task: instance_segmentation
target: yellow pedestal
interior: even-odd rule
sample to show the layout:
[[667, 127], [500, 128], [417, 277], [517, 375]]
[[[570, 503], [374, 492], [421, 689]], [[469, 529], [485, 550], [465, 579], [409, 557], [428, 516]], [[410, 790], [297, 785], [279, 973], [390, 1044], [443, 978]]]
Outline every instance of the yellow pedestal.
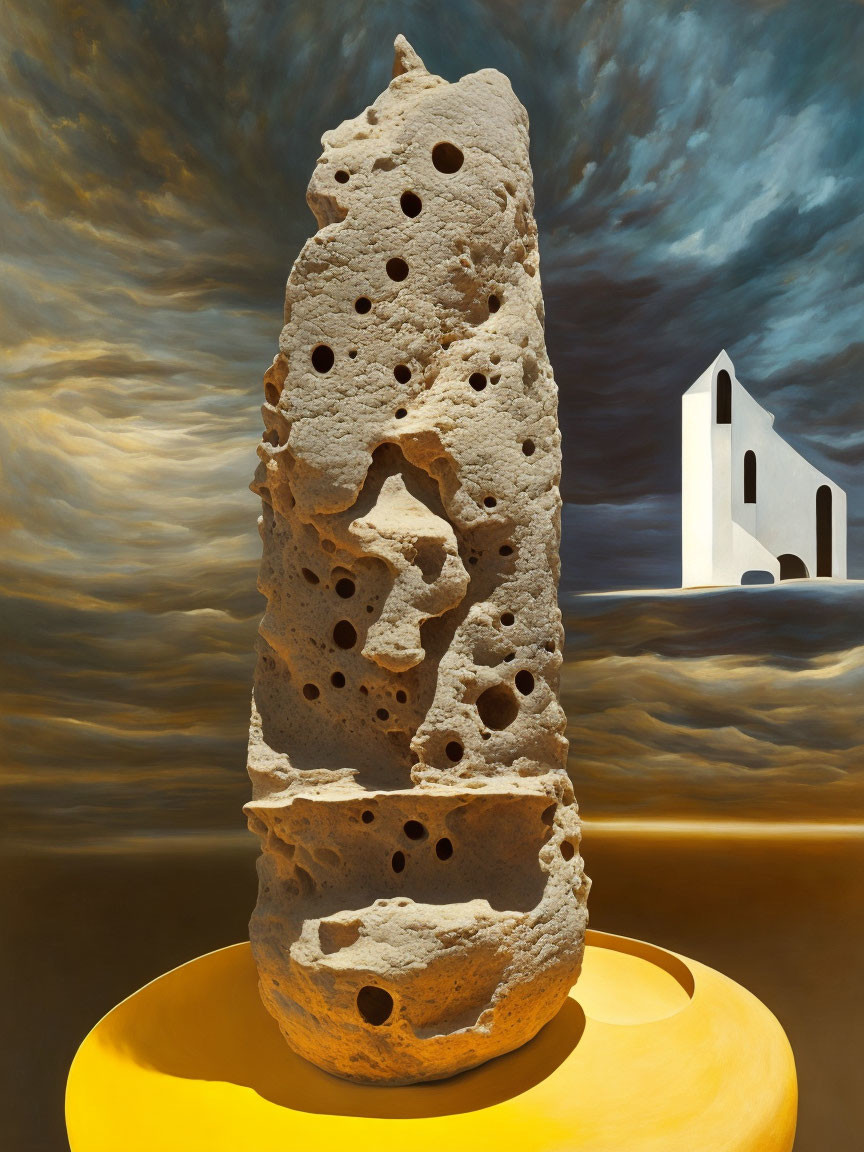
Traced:
[[364, 1087], [337, 1080], [291, 1052], [260, 1003], [249, 945], [241, 944], [200, 957], [152, 982], [111, 1011], [84, 1040], [72, 1065], [67, 1086], [66, 1117], [72, 1152], [366, 1152], [483, 1152], [487, 1149], [527, 1152], [790, 1152], [794, 1138], [797, 1096], [793, 1055], [782, 1029], [770, 1012], [746, 990], [710, 968], [642, 942], [591, 932], [581, 978], [556, 1018], [522, 1049], [446, 1081], [401, 1088]]

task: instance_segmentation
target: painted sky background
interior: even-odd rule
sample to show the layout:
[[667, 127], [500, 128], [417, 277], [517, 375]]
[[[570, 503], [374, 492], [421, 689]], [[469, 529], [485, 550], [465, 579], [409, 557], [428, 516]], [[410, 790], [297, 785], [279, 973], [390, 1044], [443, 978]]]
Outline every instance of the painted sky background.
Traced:
[[255, 589], [257, 500], [245, 489], [254, 468], [262, 374], [275, 352], [286, 272], [314, 223], [303, 194], [325, 130], [362, 110], [389, 81], [394, 34], [404, 31], [432, 70], [450, 79], [485, 66], [504, 70], [530, 114], [549, 353], [559, 382], [565, 449], [564, 601], [570, 635], [565, 684], [578, 793], [588, 815], [665, 814], [848, 818], [863, 810], [861, 591], [752, 590], [701, 597], [576, 597], [582, 591], [676, 586], [679, 582], [680, 395], [724, 346], [741, 380], [776, 417], [777, 431], [849, 492], [851, 576], [864, 577], [864, 224], [864, 6], [850, 0], [545, 2], [363, 3], [358, 0], [86, 3], [11, 0], [0, 10], [0, 259], [0, 375], [4, 396], [2, 609], [10, 637], [4, 655], [11, 691], [3, 718], [9, 752], [1, 785], [15, 841], [79, 845], [236, 828], [247, 786], [243, 768], [253, 638], [262, 602]]

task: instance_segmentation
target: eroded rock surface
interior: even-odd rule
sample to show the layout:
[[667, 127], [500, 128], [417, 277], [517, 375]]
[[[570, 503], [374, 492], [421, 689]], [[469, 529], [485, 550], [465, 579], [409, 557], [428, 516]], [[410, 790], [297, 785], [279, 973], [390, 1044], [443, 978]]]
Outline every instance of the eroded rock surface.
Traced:
[[327, 134], [307, 196], [319, 226], [290, 271], [279, 354], [265, 377], [264, 434], [254, 488], [263, 498], [261, 588], [268, 602], [261, 625], [250, 741], [250, 826], [261, 837], [260, 890], [250, 931], [264, 1002], [297, 1052], [329, 1072], [361, 1082], [398, 1084], [449, 1076], [525, 1043], [557, 1012], [581, 966], [588, 886], [579, 852], [579, 821], [566, 766], [565, 718], [557, 696], [563, 634], [557, 605], [560, 447], [556, 390], [545, 347], [526, 115], [503, 74], [486, 69], [452, 84], [428, 73], [413, 49], [399, 36], [392, 83], [366, 112]]

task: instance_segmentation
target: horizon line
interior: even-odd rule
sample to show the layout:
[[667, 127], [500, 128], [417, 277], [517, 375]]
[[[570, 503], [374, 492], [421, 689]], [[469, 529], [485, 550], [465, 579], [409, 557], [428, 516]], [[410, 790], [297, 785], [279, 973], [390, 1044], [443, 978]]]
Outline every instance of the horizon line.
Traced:
[[[740, 819], [666, 818], [631, 818], [585, 819], [581, 821], [583, 838], [618, 836], [765, 839], [864, 839], [864, 818], [858, 822]], [[256, 835], [243, 828], [219, 830], [196, 830], [148, 833], [144, 832], [57, 844], [34, 841], [6, 842], [0, 855], [22, 857], [126, 855], [141, 855], [236, 850], [257, 850]]]

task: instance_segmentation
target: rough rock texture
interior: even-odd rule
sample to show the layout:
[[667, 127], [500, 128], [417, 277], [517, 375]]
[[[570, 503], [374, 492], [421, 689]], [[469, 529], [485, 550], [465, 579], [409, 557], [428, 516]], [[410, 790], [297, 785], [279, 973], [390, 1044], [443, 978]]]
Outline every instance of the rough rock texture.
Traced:
[[553, 376], [546, 356], [526, 115], [503, 74], [486, 69], [452, 84], [429, 74], [409, 44], [398, 37], [393, 82], [371, 108], [327, 135], [307, 196], [320, 228], [304, 246], [289, 276], [280, 351], [265, 378], [264, 435], [254, 487], [263, 500], [261, 588], [268, 601], [261, 627], [248, 761], [254, 788], [248, 822], [262, 840], [259, 901], [250, 928], [264, 1002], [297, 1052], [326, 1070], [359, 1082], [399, 1084], [448, 1076], [523, 1044], [556, 1013], [580, 969], [588, 887], [578, 849], [580, 824], [565, 766], [565, 719], [557, 695], [563, 631], [557, 606], [560, 447]]

